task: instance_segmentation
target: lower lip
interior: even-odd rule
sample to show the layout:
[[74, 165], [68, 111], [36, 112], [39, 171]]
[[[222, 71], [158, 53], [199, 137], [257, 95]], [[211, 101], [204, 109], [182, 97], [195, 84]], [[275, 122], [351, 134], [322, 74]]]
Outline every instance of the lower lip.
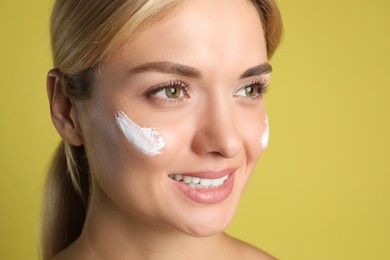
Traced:
[[234, 173], [231, 173], [228, 178], [222, 185], [218, 187], [206, 188], [193, 188], [185, 184], [185, 183], [172, 180], [178, 189], [186, 195], [187, 197], [196, 202], [206, 204], [212, 204], [217, 203], [223, 201], [229, 197], [232, 191], [234, 184]]

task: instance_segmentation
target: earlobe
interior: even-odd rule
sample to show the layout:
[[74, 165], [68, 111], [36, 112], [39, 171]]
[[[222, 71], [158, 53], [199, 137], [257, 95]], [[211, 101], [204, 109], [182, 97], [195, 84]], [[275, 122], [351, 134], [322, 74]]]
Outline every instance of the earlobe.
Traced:
[[66, 94], [62, 91], [61, 72], [57, 69], [53, 69], [48, 72], [47, 81], [47, 92], [49, 100], [52, 121], [58, 132], [65, 141], [70, 144], [75, 146], [79, 146], [83, 144], [83, 139], [81, 134], [81, 130], [77, 120], [77, 114], [74, 105]]

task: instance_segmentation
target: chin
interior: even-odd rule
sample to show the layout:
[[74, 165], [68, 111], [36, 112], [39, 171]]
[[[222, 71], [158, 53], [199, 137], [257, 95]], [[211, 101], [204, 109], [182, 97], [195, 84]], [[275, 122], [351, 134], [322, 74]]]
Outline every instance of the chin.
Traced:
[[188, 210], [187, 212], [183, 212], [185, 217], [181, 222], [179, 226], [177, 221], [174, 227], [184, 233], [190, 236], [197, 237], [207, 237], [216, 235], [222, 233], [228, 226], [231, 222], [234, 216], [236, 209], [237, 203], [232, 202], [227, 200], [225, 203], [212, 205], [203, 206], [197, 209]]
[[195, 226], [189, 227], [189, 228], [185, 233], [190, 236], [197, 237], [208, 237], [220, 234], [224, 232], [230, 222], [228, 224], [224, 225], [220, 225], [219, 223], [214, 225], [200, 226]]

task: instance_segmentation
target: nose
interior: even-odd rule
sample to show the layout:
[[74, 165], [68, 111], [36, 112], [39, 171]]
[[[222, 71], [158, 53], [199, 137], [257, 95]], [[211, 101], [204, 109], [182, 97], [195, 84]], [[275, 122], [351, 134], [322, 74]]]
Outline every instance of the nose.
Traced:
[[225, 158], [231, 158], [237, 155], [243, 147], [243, 138], [239, 131], [233, 105], [232, 107], [228, 101], [221, 98], [208, 102], [202, 110], [197, 119], [197, 127], [192, 143], [192, 150], [196, 153], [200, 155], [212, 154], [221, 156]]

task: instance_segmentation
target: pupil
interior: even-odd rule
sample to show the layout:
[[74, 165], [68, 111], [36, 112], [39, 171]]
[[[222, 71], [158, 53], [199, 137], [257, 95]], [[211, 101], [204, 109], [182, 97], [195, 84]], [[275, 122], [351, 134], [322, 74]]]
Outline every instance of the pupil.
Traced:
[[179, 89], [175, 87], [170, 87], [172, 88], [167, 88], [167, 96], [171, 98], [178, 98], [180, 94], [180, 89]]
[[247, 87], [246, 92], [247, 95], [249, 96], [253, 96], [254, 90], [254, 88], [252, 87]]

